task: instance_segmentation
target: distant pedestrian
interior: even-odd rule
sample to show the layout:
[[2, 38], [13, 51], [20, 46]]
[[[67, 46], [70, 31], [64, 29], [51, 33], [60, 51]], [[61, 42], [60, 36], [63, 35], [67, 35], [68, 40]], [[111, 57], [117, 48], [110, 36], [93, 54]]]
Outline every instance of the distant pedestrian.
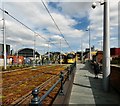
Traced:
[[99, 69], [99, 65], [95, 60], [94, 63], [94, 69], [95, 79], [98, 79]]

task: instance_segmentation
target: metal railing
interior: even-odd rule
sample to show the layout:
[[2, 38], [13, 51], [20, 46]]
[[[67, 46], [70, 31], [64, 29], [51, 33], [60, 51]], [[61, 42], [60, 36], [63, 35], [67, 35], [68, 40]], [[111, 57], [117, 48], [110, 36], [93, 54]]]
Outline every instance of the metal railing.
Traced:
[[52, 87], [40, 98], [39, 96], [40, 90], [39, 92], [39, 88], [35, 88], [32, 92], [33, 97], [29, 105], [30, 106], [34, 106], [35, 105], [40, 106], [41, 105], [43, 100], [49, 95], [58, 84], [59, 83], [61, 83], [59, 94], [62, 95], [64, 95], [63, 89], [64, 81], [64, 76], [67, 75], [67, 77], [70, 81], [71, 77], [69, 76], [71, 75], [73, 70], [75, 69], [76, 65], [76, 63], [75, 63], [71, 65], [69, 65], [71, 66], [67, 68], [67, 72], [65, 73], [64, 74], [61, 70], [59, 78], [56, 82], [57, 83], [54, 83]]

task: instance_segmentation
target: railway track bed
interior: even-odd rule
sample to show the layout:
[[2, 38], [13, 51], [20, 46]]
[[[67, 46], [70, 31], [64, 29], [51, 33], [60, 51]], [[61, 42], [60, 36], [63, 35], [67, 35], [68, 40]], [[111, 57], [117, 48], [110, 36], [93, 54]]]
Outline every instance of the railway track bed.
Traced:
[[[38, 87], [40, 88], [40, 92], [39, 96], [41, 97], [57, 80], [59, 77], [60, 70], [61, 71], [65, 72], [67, 67], [66, 65], [52, 65], [48, 67], [46, 66], [42, 66], [36, 67], [36, 70], [28, 69], [16, 71], [11, 72], [7, 73], [3, 73], [2, 76], [2, 82], [0, 82], [0, 83], [2, 86], [2, 103], [3, 105], [18, 104], [29, 104], [30, 101], [32, 97], [31, 92], [34, 88]], [[58, 85], [45, 100], [43, 103], [48, 104], [50, 104], [53, 100], [58, 92], [60, 87], [59, 83]]]

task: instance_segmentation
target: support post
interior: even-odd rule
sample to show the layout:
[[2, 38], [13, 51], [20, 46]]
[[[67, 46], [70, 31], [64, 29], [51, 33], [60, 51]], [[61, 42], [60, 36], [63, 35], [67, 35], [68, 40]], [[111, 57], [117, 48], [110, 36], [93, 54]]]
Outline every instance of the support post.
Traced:
[[59, 94], [62, 95], [64, 95], [63, 90], [63, 85], [64, 75], [62, 71], [60, 73], [61, 82], [61, 86]]
[[62, 64], [62, 50], [61, 41], [61, 37], [60, 39], [60, 64]]
[[[5, 14], [4, 13], [5, 11], [3, 11], [3, 42], [4, 46], [3, 45], [4, 50], [3, 48], [4, 52], [4, 70], [8, 69], [7, 68], [7, 62], [6, 49], [6, 41], [5, 28]], [[4, 10], [4, 4], [2, 4], [3, 8], [3, 10]]]
[[40, 102], [40, 97], [38, 96], [39, 92], [38, 88], [36, 88], [32, 91], [33, 99], [31, 100], [31, 104], [30, 102], [29, 106], [35, 106], [33, 105], [37, 106], [40, 106], [41, 105]]
[[109, 0], [105, 0], [104, 3], [104, 30], [103, 45], [103, 87], [104, 91], [107, 91], [105, 92], [109, 91], [109, 84], [110, 70], [110, 38], [109, 29], [110, 31], [109, 24], [109, 19], [110, 21], [109, 17], [110, 19], [109, 14]]
[[90, 55], [89, 53], [90, 59], [91, 60], [92, 60], [91, 57], [91, 37], [90, 33], [91, 35], [90, 30], [90, 25], [89, 28], [89, 45], [90, 53], [89, 51]]
[[68, 80], [71, 80], [70, 73], [71, 75], [70, 71], [70, 67], [68, 67]]

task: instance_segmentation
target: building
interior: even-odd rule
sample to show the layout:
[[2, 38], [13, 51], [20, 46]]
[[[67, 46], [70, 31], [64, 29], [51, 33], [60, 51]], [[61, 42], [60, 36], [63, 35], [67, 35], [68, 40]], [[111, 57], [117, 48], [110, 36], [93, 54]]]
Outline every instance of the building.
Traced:
[[111, 48], [110, 50], [110, 54], [112, 58], [115, 58], [120, 57], [120, 48]]
[[[90, 52], [90, 48], [86, 48], [85, 51], [86, 52]], [[91, 47], [91, 51], [95, 51], [95, 47], [93, 47], [95, 46]]]
[[[120, 57], [120, 48], [110, 48], [110, 50], [111, 60], [115, 58], [116, 58]], [[93, 60], [97, 61], [98, 63], [102, 63], [103, 55], [103, 51], [98, 51], [94, 57], [93, 56]]]
[[26, 58], [33, 57], [34, 57], [34, 52], [35, 54], [35, 56], [38, 57], [41, 55], [36, 51], [31, 48], [23, 48], [25, 49], [20, 49], [17, 54], [16, 52], [15, 55], [20, 56], [22, 56]]
[[18, 64], [23, 64], [24, 62], [24, 57], [22, 56], [7, 56], [7, 62], [9, 65]]

